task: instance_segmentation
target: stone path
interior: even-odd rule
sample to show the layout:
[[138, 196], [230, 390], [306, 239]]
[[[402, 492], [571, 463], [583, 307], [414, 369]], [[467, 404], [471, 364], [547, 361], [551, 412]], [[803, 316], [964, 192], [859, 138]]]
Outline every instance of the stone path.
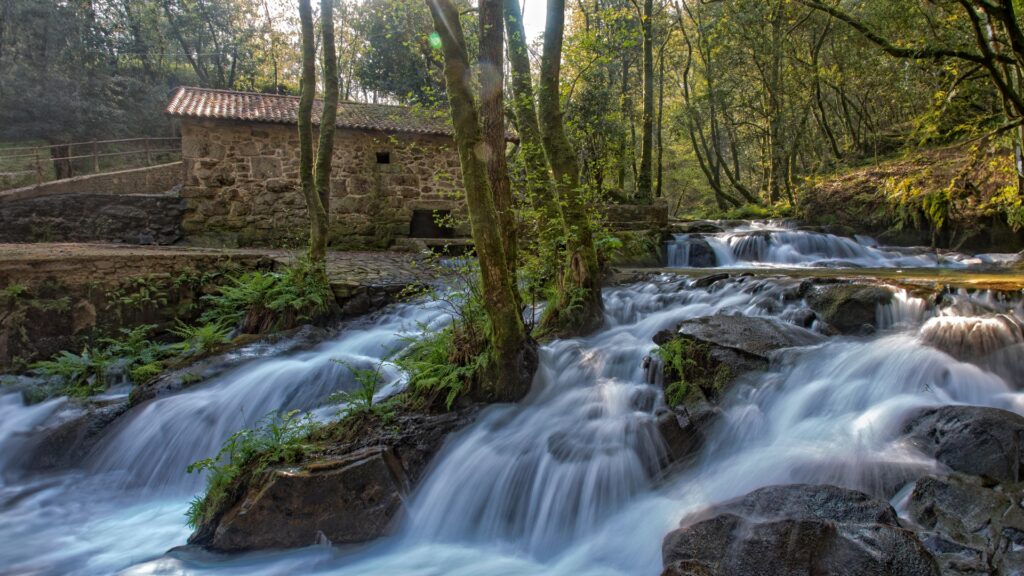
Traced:
[[[203, 268], [230, 261], [248, 267], [271, 261], [292, 262], [299, 256], [299, 252], [268, 249], [218, 249], [170, 246], [142, 246], [110, 244], [46, 243], [40, 244], [0, 244], [0, 288], [14, 281], [28, 284], [53, 276], [66, 283], [89, 282], [109, 285], [131, 276], [168, 275], [186, 267]], [[431, 280], [433, 276], [421, 255], [407, 252], [331, 252], [328, 257], [328, 273], [337, 294], [361, 286], [394, 289]]]

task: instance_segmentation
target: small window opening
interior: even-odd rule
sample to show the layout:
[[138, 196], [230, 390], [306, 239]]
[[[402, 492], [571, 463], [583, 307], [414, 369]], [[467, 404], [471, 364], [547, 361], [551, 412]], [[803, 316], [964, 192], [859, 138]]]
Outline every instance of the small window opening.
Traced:
[[390, 152], [385, 151], [381, 152], [376, 152], [376, 160], [377, 164], [390, 164]]
[[450, 225], [451, 213], [449, 210], [413, 210], [410, 226], [410, 237], [415, 238], [434, 238], [441, 239], [453, 237], [453, 230]]

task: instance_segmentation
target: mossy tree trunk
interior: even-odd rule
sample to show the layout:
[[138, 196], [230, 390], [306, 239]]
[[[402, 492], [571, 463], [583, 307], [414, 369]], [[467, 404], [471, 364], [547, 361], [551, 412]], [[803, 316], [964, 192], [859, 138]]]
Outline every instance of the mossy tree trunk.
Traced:
[[590, 221], [586, 212], [585, 199], [581, 185], [578, 161], [565, 132], [559, 92], [561, 57], [564, 33], [565, 0], [548, 0], [539, 86], [539, 120], [545, 152], [555, 181], [555, 187], [562, 210], [567, 259], [555, 298], [548, 302], [544, 320], [544, 328], [551, 333], [565, 335], [589, 332], [600, 326], [603, 318], [603, 306], [600, 283], [600, 270]]
[[[506, 156], [503, 85], [504, 76], [503, 63], [504, 33], [501, 0], [495, 1], [480, 1], [479, 6], [480, 48], [479, 56], [480, 112], [482, 123], [482, 139], [484, 146], [489, 184], [500, 224], [500, 230], [505, 251], [505, 263], [510, 274], [516, 279], [518, 242]], [[518, 285], [512, 284], [519, 303]]]
[[315, 168], [315, 187], [326, 218], [329, 213], [332, 164], [339, 92], [333, 13], [334, 0], [321, 0], [322, 67], [324, 92], [323, 97], [323, 107], [319, 129], [319, 140]]
[[519, 0], [504, 0], [504, 14], [507, 34], [508, 52], [511, 68], [512, 96], [511, 107], [516, 117], [522, 155], [526, 176], [526, 190], [529, 201], [540, 217], [539, 229], [542, 237], [538, 239], [541, 246], [541, 259], [556, 255], [553, 247], [559, 244], [563, 227], [561, 211], [553, 190], [537, 117], [528, 48]]
[[643, 56], [643, 106], [641, 123], [642, 127], [641, 148], [641, 159], [637, 182], [637, 196], [639, 200], [648, 201], [652, 198], [653, 180], [654, 115], [655, 111], [653, 40], [653, 0], [644, 0], [643, 8], [634, 0], [641, 23]]
[[313, 170], [314, 158], [313, 145], [312, 112], [316, 88], [315, 47], [313, 18], [310, 0], [299, 0], [300, 25], [302, 41], [302, 62], [301, 93], [297, 115], [298, 125], [300, 158], [299, 167], [301, 188], [310, 218], [310, 235], [309, 258], [318, 268], [323, 269], [326, 256], [328, 222], [325, 208], [317, 192]]
[[[515, 277], [507, 265], [508, 256], [504, 242], [503, 222], [495, 205], [485, 160], [494, 158], [494, 153], [481, 157], [478, 153], [486, 144], [481, 128], [480, 116], [471, 86], [471, 69], [464, 35], [457, 10], [450, 0], [425, 0], [430, 10], [436, 31], [441, 39], [445, 67], [444, 72], [456, 143], [462, 170], [470, 223], [481, 272], [483, 304], [488, 316], [490, 331], [488, 335], [492, 350], [490, 371], [483, 375], [479, 396], [486, 400], [501, 401], [517, 400], [527, 393], [536, 367], [536, 350], [526, 331], [518, 301]], [[500, 0], [481, 0], [481, 13], [490, 15], [495, 8], [500, 16]], [[501, 42], [501, 36], [488, 35], [482, 42]], [[481, 47], [481, 53], [493, 53], [494, 46]]]

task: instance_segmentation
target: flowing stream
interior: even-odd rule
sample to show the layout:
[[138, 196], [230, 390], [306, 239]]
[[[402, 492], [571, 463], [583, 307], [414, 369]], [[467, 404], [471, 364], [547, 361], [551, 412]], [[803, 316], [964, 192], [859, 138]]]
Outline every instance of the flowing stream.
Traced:
[[[681, 268], [714, 266], [721, 267], [831, 267], [890, 268], [963, 268], [1002, 264], [1012, 259], [1013, 254], [985, 254], [971, 256], [949, 251], [942, 252], [921, 248], [882, 247], [872, 238], [865, 236], [851, 238], [795, 229], [782, 221], [755, 221], [720, 232], [704, 234], [679, 234], [666, 246], [668, 266]], [[698, 263], [695, 254], [709, 251], [714, 263]]]
[[[877, 309], [879, 332], [871, 337], [832, 337], [815, 346], [786, 350], [774, 358], [770, 371], [742, 378], [723, 402], [724, 413], [696, 462], [667, 479], [658, 472], [665, 449], [654, 422], [665, 401], [643, 363], [654, 347], [651, 337], [683, 320], [719, 313], [770, 317], [797, 322], [806, 305], [796, 294], [799, 282], [783, 278], [733, 278], [700, 288], [688, 279], [667, 274], [641, 283], [605, 289], [606, 325], [591, 337], [553, 341], [541, 349], [541, 364], [530, 396], [520, 404], [492, 406], [473, 425], [452, 437], [411, 499], [408, 514], [395, 535], [366, 546], [346, 549], [318, 545], [299, 550], [226, 556], [171, 549], [187, 539], [183, 512], [202, 483], [183, 471], [189, 462], [214, 454], [225, 437], [273, 409], [314, 409], [329, 393], [352, 385], [332, 359], [374, 364], [424, 323], [435, 328], [448, 320], [440, 303], [396, 306], [310, 351], [256, 360], [195, 388], [143, 404], [119, 420], [90, 456], [84, 470], [22, 478], [6, 455], [18, 449], [64, 400], [26, 407], [13, 395], [0, 398], [0, 574], [132, 574], [573, 575], [660, 574], [662, 537], [687, 513], [767, 485], [792, 482], [831, 483], [890, 497], [918, 472], [937, 466], [897, 438], [907, 416], [922, 407], [961, 403], [993, 406], [1024, 413], [1024, 396], [1015, 389], [1013, 359], [1022, 355], [1022, 299], [983, 292], [950, 292], [938, 305], [899, 291], [893, 304]], [[388, 371], [393, 386], [401, 385], [401, 373]]]

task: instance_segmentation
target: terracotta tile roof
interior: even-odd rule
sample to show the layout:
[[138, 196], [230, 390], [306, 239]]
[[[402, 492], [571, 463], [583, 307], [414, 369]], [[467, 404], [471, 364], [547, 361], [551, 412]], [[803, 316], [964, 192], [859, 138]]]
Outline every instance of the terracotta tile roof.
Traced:
[[[242, 92], [191, 87], [179, 87], [174, 93], [165, 111], [167, 115], [184, 118], [227, 120], [289, 124], [296, 124], [299, 98], [295, 96]], [[337, 126], [341, 128], [362, 129], [425, 134], [453, 135], [448, 112], [400, 106], [349, 102], [340, 102], [338, 108]], [[314, 103], [313, 118], [314, 124], [318, 123], [323, 103], [317, 99]]]

